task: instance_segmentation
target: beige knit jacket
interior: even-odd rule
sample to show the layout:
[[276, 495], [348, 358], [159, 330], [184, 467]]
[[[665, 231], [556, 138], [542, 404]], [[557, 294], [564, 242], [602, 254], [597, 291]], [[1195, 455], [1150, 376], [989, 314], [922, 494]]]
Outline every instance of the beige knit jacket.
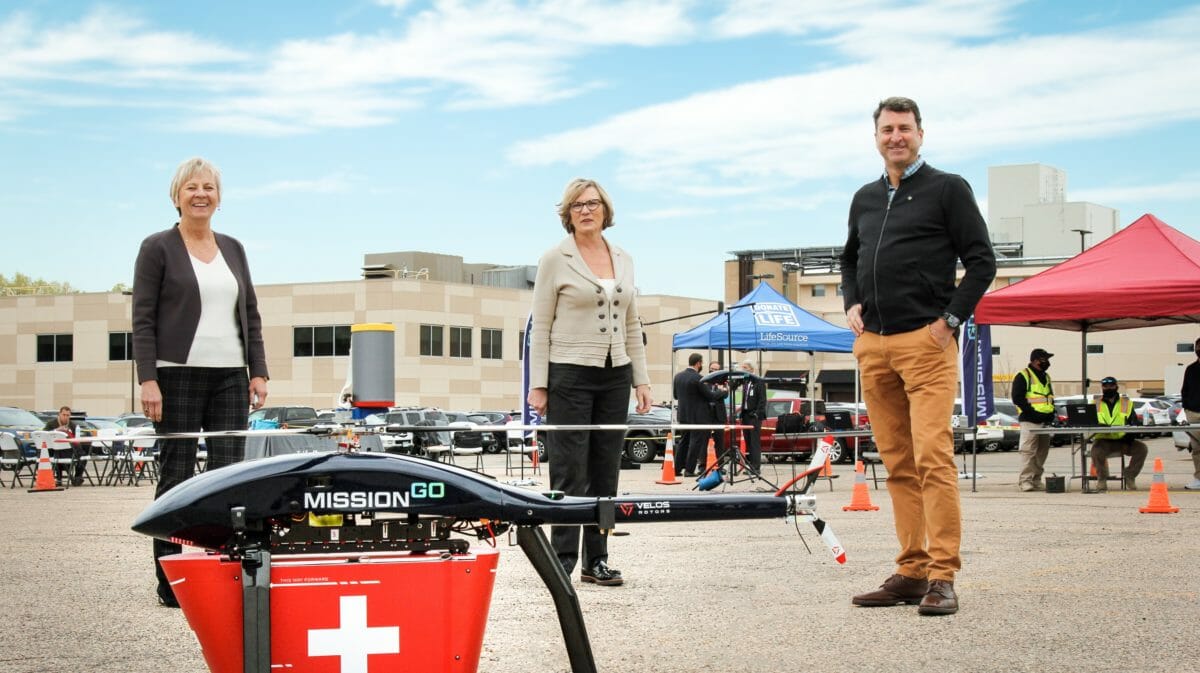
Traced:
[[530, 389], [547, 387], [549, 362], [603, 367], [607, 356], [611, 354], [613, 367], [632, 363], [634, 387], [650, 383], [646, 362], [640, 317], [637, 308], [633, 261], [629, 255], [616, 246], [609, 244], [616, 282], [611, 301], [583, 259], [571, 234], [541, 256], [535, 281], [530, 346]]

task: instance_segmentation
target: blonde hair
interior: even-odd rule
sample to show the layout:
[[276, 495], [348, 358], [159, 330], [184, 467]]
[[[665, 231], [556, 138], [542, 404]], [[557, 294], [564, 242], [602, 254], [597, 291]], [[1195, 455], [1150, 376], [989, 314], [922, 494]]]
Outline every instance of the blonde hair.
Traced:
[[199, 157], [194, 157], [184, 161], [179, 165], [171, 182], [169, 194], [172, 204], [176, 206], [177, 212], [181, 211], [177, 204], [177, 199], [179, 192], [187, 181], [197, 174], [206, 171], [212, 174], [219, 197], [221, 190], [221, 177], [220, 170], [213, 164], [207, 160]]
[[611, 201], [606, 191], [595, 180], [580, 178], [576, 178], [567, 184], [560, 202], [557, 207], [562, 225], [568, 233], [574, 233], [574, 227], [571, 223], [571, 205], [579, 195], [589, 187], [595, 188], [598, 193], [604, 209], [604, 218], [602, 224], [602, 230], [614, 226], [614, 214]]

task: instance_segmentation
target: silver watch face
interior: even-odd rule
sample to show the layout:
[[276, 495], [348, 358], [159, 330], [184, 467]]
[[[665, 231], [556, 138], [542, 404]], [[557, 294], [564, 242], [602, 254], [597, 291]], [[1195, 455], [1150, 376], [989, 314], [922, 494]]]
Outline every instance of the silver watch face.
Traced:
[[958, 328], [961, 321], [955, 316], [951, 314], [944, 314], [943, 318], [947, 323], [949, 327], [954, 328]]

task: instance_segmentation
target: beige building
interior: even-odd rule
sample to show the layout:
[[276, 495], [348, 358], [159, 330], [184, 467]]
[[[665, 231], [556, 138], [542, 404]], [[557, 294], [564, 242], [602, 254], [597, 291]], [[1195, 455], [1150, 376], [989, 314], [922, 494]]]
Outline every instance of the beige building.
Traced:
[[[270, 371], [270, 403], [332, 407], [345, 382], [349, 363], [349, 325], [364, 323], [395, 324], [396, 405], [427, 405], [458, 410], [518, 408], [521, 400], [521, 364], [517, 348], [533, 296], [529, 290], [400, 277], [334, 282], [256, 286]], [[0, 297], [0, 404], [33, 409], [53, 409], [65, 403], [94, 415], [112, 415], [138, 408], [129, 343], [131, 296], [116, 293], [89, 293], [68, 295]], [[655, 400], [669, 400], [672, 375], [671, 335], [704, 319], [647, 326], [648, 360]], [[639, 296], [640, 315], [648, 323], [715, 309], [716, 301], [659, 295]]]

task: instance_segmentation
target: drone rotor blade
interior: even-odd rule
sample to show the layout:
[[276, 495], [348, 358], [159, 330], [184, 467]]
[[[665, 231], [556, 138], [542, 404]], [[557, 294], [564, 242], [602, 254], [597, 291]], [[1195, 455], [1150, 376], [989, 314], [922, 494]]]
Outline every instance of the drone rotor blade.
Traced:
[[833, 531], [831, 526], [821, 519], [814, 517], [813, 523], [819, 535], [829, 548], [835, 559], [840, 564], [846, 564], [846, 553]]

